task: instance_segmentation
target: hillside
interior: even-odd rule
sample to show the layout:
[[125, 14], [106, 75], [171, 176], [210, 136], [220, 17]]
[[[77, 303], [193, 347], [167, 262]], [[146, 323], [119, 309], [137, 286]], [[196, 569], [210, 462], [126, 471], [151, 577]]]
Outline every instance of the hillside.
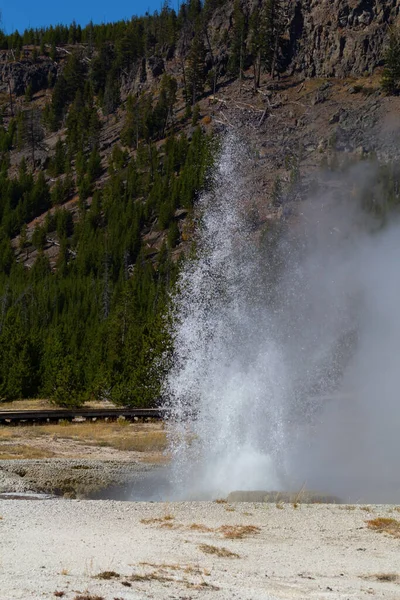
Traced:
[[398, 125], [399, 97], [382, 92], [385, 58], [400, 11], [400, 1], [342, 0], [330, 2], [267, 0], [260, 2], [210, 0], [203, 3], [192, 1], [182, 4], [178, 15], [165, 4], [160, 13], [113, 24], [59, 27], [0, 36], [0, 301], [0, 399], [45, 396], [60, 404], [79, 403], [93, 397], [123, 404], [147, 405], [156, 402], [163, 373], [168, 367], [170, 341], [166, 314], [181, 260], [192, 250], [197, 219], [196, 199], [209, 182], [208, 174], [218, 152], [218, 135], [233, 129], [254, 154], [254, 167], [248, 174], [248, 198], [244, 199], [255, 231], [262, 235], [292, 214], [301, 198], [316, 184], [323, 170], [343, 169], [361, 159], [381, 164], [376, 190], [370, 190], [368, 201], [374, 212], [383, 212], [383, 205], [398, 203]]

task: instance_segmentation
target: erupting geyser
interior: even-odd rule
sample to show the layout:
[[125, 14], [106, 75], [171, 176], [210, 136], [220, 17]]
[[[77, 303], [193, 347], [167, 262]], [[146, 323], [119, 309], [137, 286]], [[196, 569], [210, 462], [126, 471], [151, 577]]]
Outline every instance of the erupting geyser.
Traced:
[[165, 405], [169, 412], [169, 432], [172, 454], [172, 477], [175, 497], [199, 499], [220, 497], [234, 490], [318, 488], [325, 492], [340, 495], [346, 500], [387, 501], [400, 498], [397, 458], [400, 447], [398, 390], [400, 383], [400, 238], [398, 226], [375, 232], [349, 192], [356, 182], [360, 192], [373, 181], [373, 169], [361, 165], [335, 181], [325, 181], [324, 192], [297, 206], [298, 213], [275, 244], [263, 244], [252, 231], [247, 214], [249, 192], [245, 176], [252, 166], [243, 147], [233, 135], [225, 140], [213, 180], [212, 191], [203, 194], [198, 206], [200, 218], [196, 255], [187, 261], [180, 277], [173, 318], [174, 360], [164, 388]]

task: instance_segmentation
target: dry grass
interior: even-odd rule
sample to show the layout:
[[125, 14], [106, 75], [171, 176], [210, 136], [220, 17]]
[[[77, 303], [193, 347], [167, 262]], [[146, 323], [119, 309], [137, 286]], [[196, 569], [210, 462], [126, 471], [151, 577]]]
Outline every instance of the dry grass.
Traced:
[[87, 421], [83, 423], [73, 423], [67, 422], [30, 426], [0, 426], [0, 443], [7, 440], [24, 441], [24, 445], [27, 446], [27, 440], [46, 437], [55, 440], [67, 439], [92, 446], [111, 447], [123, 451], [148, 452], [164, 452], [167, 447], [167, 438], [161, 424], [151, 424], [151, 428], [141, 424], [132, 423], [123, 420], [111, 422], [99, 421], [95, 422]]
[[379, 581], [380, 582], [398, 582], [400, 579], [399, 575], [395, 573], [373, 573], [375, 574], [370, 574], [362, 576], [361, 577], [362, 579]]
[[[11, 410], [9, 411], [28, 410], [45, 410], [58, 409], [59, 407], [50, 402], [48, 399], [42, 399], [35, 398], [31, 399], [25, 399], [17, 400], [9, 402], [0, 402], [0, 410], [2, 411]], [[83, 408], [104, 408], [105, 406], [104, 402], [98, 401], [89, 401], [84, 404]], [[111, 403], [110, 406], [115, 407]]]
[[172, 522], [168, 521], [169, 522], [164, 522], [159, 525], [160, 528], [167, 529], [178, 529], [179, 527], [179, 525], [177, 525]]
[[174, 516], [169, 514], [157, 518], [141, 519], [140, 523], [148, 525], [157, 524], [164, 524], [167, 522], [171, 522], [174, 520]]
[[130, 577], [131, 581], [140, 582], [157, 581], [163, 583], [168, 582], [175, 581], [174, 577], [161, 573], [157, 571], [153, 571], [146, 574], [134, 574]]
[[397, 574], [393, 573], [378, 573], [373, 576], [377, 581], [386, 582], [395, 582], [399, 580], [399, 576]]
[[60, 573], [60, 574], [64, 576], [68, 576], [69, 574], [69, 570], [65, 568], [63, 568]]
[[232, 552], [226, 548], [205, 544], [201, 544], [203, 545], [199, 545], [199, 549], [203, 552], [207, 554], [212, 554], [222, 558], [240, 558], [239, 554]]
[[79, 594], [74, 597], [74, 600], [105, 600], [103, 596], [100, 596], [87, 593], [83, 593], [85, 594]]
[[[164, 563], [159, 565], [152, 563], [143, 562], [139, 564], [144, 567], [150, 567], [153, 569], [146, 573], [135, 573], [128, 579], [135, 582], [151, 582], [156, 581], [162, 583], [168, 583], [172, 582], [176, 584], [181, 584], [190, 589], [201, 589], [218, 590], [219, 588], [205, 580], [203, 576], [208, 576], [211, 574], [207, 570], [201, 569], [197, 566], [173, 564], [166, 564]], [[192, 581], [188, 579], [188, 575], [192, 577]], [[193, 577], [197, 578], [197, 581], [193, 579]], [[180, 578], [179, 572], [183, 578]]]
[[217, 531], [222, 534], [224, 538], [229, 539], [242, 539], [249, 536], [257, 534], [261, 532], [261, 528], [257, 526], [251, 525], [225, 525], [218, 528]]
[[400, 521], [392, 518], [387, 518], [379, 517], [374, 519], [366, 521], [368, 528], [381, 533], [386, 533], [396, 538], [400, 538]]
[[35, 459], [50, 458], [55, 456], [54, 452], [38, 448], [24, 444], [4, 444], [0, 446], [0, 460], [28, 459]]
[[191, 530], [202, 532], [211, 532], [215, 530], [203, 524], [200, 524], [194, 523], [190, 525], [189, 528]]
[[201, 590], [205, 589], [215, 591], [219, 591], [220, 589], [221, 588], [204, 580], [203, 580], [199, 583], [197, 583], [185, 582], [186, 587], [197, 590]]
[[214, 503], [221, 504], [226, 504], [227, 502], [227, 500], [222, 498], [220, 499], [218, 499], [214, 500]]
[[94, 578], [103, 580], [107, 580], [116, 579], [120, 577], [120, 574], [114, 571], [105, 571], [98, 573]]
[[46, 399], [26, 399], [24, 400], [17, 400], [10, 402], [0, 402], [0, 410], [3, 411], [8, 410], [12, 411], [25, 410], [41, 410], [54, 409], [55, 407]]
[[140, 566], [150, 567], [156, 569], [163, 571], [167, 570], [174, 571], [181, 571], [187, 574], [200, 575], [209, 575], [210, 573], [203, 569], [202, 571], [199, 566], [187, 565], [182, 565], [175, 563], [171, 564], [165, 563], [160, 564], [148, 562], [139, 562]]

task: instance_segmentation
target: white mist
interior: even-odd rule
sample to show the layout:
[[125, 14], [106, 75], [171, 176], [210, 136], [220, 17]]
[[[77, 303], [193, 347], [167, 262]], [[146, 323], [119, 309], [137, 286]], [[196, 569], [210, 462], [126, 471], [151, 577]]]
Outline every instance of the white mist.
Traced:
[[380, 501], [400, 499], [398, 471], [400, 403], [398, 399], [400, 372], [400, 232], [398, 226], [372, 233], [366, 218], [348, 192], [356, 183], [360, 193], [373, 182], [374, 170], [363, 164], [325, 184], [323, 192], [298, 206], [299, 212], [274, 250], [262, 251], [245, 217], [249, 194], [245, 175], [251, 167], [244, 148], [231, 136], [224, 143], [211, 192], [203, 195], [198, 208], [201, 216], [195, 257], [187, 261], [180, 277], [173, 318], [174, 362], [165, 384], [164, 397], [170, 416], [168, 427], [172, 457], [172, 479], [175, 498], [217, 498], [234, 490], [318, 488], [322, 492], [340, 495], [346, 500]]

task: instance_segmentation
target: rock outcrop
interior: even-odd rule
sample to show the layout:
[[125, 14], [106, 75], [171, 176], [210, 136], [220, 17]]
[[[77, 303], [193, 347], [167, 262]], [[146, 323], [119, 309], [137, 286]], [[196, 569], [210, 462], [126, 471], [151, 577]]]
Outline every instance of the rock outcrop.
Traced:
[[[384, 50], [388, 39], [389, 28], [400, 20], [400, 0], [282, 0], [285, 9], [286, 23], [281, 50], [281, 63], [284, 71], [301, 74], [307, 77], [338, 77], [357, 76], [371, 72], [383, 63]], [[233, 1], [222, 6], [216, 10], [209, 24], [209, 38], [215, 41], [216, 55], [223, 50], [226, 33], [232, 30], [234, 23]], [[255, 5], [263, 2], [255, 0], [243, 0], [243, 12], [249, 17]]]
[[308, 77], [338, 77], [357, 76], [371, 72], [383, 62], [384, 49], [387, 42], [390, 26], [396, 24], [399, 18], [400, 8], [400, 0], [299, 0], [295, 2], [290, 1], [288, 7], [288, 36], [286, 50], [286, 65], [290, 72], [299, 72]]
[[7, 61], [0, 63], [0, 91], [5, 92], [9, 92], [9, 87], [11, 87], [11, 92], [18, 96], [23, 95], [30, 84], [32, 93], [35, 93], [41, 89], [46, 88], [49, 82], [49, 77], [56, 78], [57, 74], [57, 65], [51, 59], [34, 62], [28, 59], [24, 59], [20, 61], [8, 62]]

